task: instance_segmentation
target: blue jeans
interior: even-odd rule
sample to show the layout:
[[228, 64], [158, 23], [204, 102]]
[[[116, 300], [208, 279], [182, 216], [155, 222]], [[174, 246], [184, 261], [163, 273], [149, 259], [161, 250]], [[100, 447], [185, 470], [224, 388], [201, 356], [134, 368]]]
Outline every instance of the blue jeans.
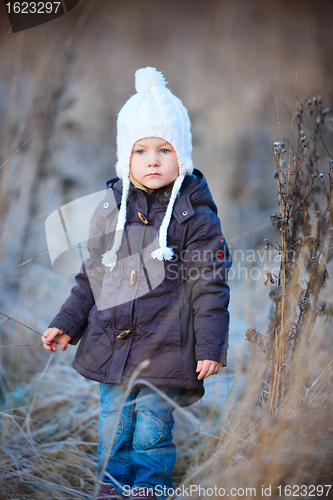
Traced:
[[[171, 477], [176, 457], [176, 447], [173, 441], [172, 430], [174, 423], [173, 414], [174, 406], [150, 388], [144, 385], [134, 385], [124, 403], [125, 386], [114, 384], [100, 384], [101, 400], [101, 410], [99, 424], [98, 471], [104, 482], [110, 483], [120, 492], [128, 496], [129, 488], [153, 488], [158, 485], [169, 488], [173, 486]], [[171, 399], [177, 401], [180, 390], [175, 388], [165, 387], [158, 388]]]

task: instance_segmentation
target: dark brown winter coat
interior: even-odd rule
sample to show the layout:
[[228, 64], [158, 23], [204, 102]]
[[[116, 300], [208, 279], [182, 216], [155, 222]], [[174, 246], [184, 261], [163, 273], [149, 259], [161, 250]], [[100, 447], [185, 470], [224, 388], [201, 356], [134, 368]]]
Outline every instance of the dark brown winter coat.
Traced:
[[231, 259], [227, 245], [222, 233], [216, 207], [203, 174], [195, 169], [193, 174], [186, 176], [175, 204], [168, 231], [168, 246], [173, 247], [175, 255], [173, 261], [161, 262], [150, 257], [150, 252], [158, 247], [158, 233], [170, 196], [171, 188], [162, 188], [154, 191], [150, 196], [131, 185], [128, 199], [126, 228], [118, 255], [117, 265], [112, 271], [101, 265], [101, 255], [111, 248], [120, 204], [122, 183], [118, 178], [108, 181], [106, 198], [98, 205], [92, 218], [88, 246], [91, 257], [84, 262], [80, 273], [76, 277], [77, 284], [50, 325], [59, 328], [72, 338], [71, 343], [75, 344], [81, 339], [73, 364], [74, 368], [85, 377], [104, 383], [121, 383], [127, 381], [141, 361], [149, 359], [149, 364], [137, 376], [159, 386], [181, 387], [185, 405], [201, 397], [204, 393], [203, 382], [197, 379], [196, 364], [198, 360], [214, 360], [226, 365], [229, 323], [229, 288], [226, 282], [227, 272], [231, 265]]

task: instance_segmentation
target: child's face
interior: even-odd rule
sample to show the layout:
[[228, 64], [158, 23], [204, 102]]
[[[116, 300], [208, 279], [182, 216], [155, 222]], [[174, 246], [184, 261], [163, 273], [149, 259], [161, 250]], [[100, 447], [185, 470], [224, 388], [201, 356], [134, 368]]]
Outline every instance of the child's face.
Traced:
[[174, 181], [177, 177], [179, 172], [178, 163], [178, 159], [175, 151], [171, 144], [161, 138], [147, 138], [137, 141], [134, 145], [130, 161], [130, 167], [131, 173], [134, 179], [146, 187], [151, 190], [157, 189], [166, 186]]

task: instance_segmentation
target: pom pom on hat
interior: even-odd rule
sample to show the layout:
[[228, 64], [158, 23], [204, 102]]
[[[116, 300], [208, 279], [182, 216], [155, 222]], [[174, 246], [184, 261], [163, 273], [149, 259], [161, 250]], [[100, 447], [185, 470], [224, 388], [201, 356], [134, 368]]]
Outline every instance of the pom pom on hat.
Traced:
[[156, 86], [164, 88], [168, 82], [166, 82], [164, 77], [162, 73], [156, 70], [156, 68], [151, 67], [142, 68], [137, 70], [135, 74], [135, 87], [137, 92], [141, 92], [147, 89], [148, 91], [152, 86]]

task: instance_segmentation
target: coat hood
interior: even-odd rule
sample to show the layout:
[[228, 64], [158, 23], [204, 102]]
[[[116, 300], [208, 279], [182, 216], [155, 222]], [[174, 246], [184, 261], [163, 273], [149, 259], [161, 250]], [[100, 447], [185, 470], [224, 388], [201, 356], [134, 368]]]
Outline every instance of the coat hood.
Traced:
[[[202, 205], [206, 205], [217, 215], [217, 207], [214, 201], [204, 174], [199, 169], [194, 169], [192, 174], [185, 176], [177, 199], [174, 206], [173, 213], [179, 222], [186, 221], [195, 214], [194, 208]], [[113, 188], [113, 189], [118, 207], [121, 203], [122, 191], [122, 180], [116, 177], [106, 181], [106, 188]], [[169, 191], [170, 193], [172, 185], [154, 190], [151, 196], [157, 197], [159, 198], [159, 202], [167, 206], [169, 200], [168, 197], [159, 195]], [[145, 192], [137, 188], [131, 184], [129, 194], [128, 201], [130, 202], [138, 196], [147, 196]], [[187, 211], [185, 218], [182, 214]]]

